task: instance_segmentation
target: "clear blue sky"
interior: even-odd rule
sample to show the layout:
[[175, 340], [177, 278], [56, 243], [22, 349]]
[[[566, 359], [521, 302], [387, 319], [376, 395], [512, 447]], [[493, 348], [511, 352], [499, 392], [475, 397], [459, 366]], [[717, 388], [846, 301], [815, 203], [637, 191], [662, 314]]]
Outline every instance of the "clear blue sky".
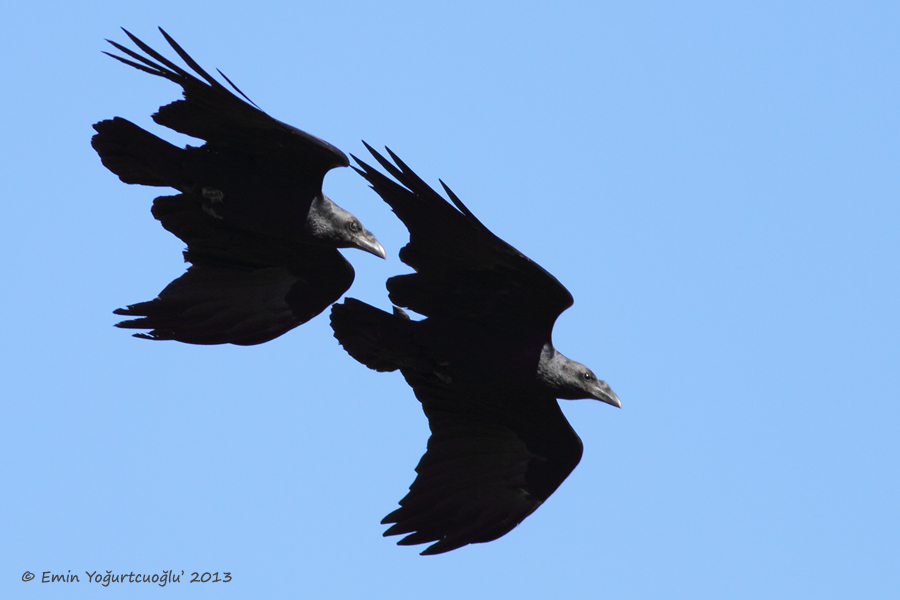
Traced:
[[[896, 598], [900, 560], [900, 401], [900, 240], [900, 9], [895, 2], [446, 2], [38, 2], [7, 5], [0, 12], [2, 255], [0, 406], [0, 596], [7, 598], [610, 598], [623, 599]], [[557, 276], [574, 293], [575, 305], [558, 320], [553, 339], [559, 350], [591, 367], [622, 397], [623, 410], [584, 400], [562, 406], [586, 446], [582, 463], [554, 495], [517, 529], [498, 541], [428, 558], [382, 537], [380, 521], [406, 492], [429, 433], [420, 407], [399, 374], [375, 374], [349, 358], [332, 337], [326, 314], [271, 343], [252, 348], [191, 346], [138, 340], [115, 328], [114, 308], [149, 299], [183, 271], [181, 245], [148, 212], [155, 190], [124, 185], [103, 168], [89, 145], [93, 122], [119, 115], [178, 141], [150, 121], [150, 113], [181, 94], [177, 86], [105, 58], [106, 38], [125, 42], [120, 25], [162, 50], [161, 24], [208, 70], [220, 68], [263, 109], [354, 154], [387, 144], [431, 184], [442, 178], [492, 230]], [[387, 308], [384, 280], [408, 269], [396, 258], [407, 231], [360, 177], [347, 168], [327, 175], [325, 192], [360, 218], [388, 249], [388, 261], [348, 250], [358, 276], [350, 295]], [[157, 573], [167, 569], [186, 572], [179, 585], [113, 584], [109, 590], [88, 582], [83, 571]], [[191, 571], [231, 572], [229, 584], [187, 584]], [[81, 574], [78, 584], [40, 584], [43, 571]]]

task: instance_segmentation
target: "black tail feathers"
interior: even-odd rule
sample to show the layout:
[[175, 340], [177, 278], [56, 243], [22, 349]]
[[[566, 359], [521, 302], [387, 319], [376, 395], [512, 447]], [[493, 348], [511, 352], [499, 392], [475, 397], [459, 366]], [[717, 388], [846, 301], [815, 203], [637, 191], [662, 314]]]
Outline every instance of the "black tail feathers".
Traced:
[[96, 123], [93, 127], [98, 132], [91, 140], [92, 146], [100, 156], [103, 165], [115, 174], [125, 183], [153, 186], [164, 186], [179, 187], [178, 182], [172, 174], [177, 172], [180, 156], [183, 150], [161, 139], [123, 118], [116, 117]]
[[351, 356], [366, 366], [377, 371], [393, 371], [399, 368], [403, 359], [402, 344], [411, 323], [407, 314], [395, 307], [393, 315], [352, 298], [346, 298], [344, 303], [333, 305], [331, 313], [331, 324], [335, 337]]

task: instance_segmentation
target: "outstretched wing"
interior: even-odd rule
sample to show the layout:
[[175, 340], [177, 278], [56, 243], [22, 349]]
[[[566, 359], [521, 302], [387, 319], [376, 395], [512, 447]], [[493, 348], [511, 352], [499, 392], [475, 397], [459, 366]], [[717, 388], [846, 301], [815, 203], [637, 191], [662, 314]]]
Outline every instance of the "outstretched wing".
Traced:
[[179, 56], [202, 80], [163, 56], [128, 31], [122, 29], [146, 56], [112, 41], [106, 40], [129, 58], [107, 53], [111, 57], [145, 72], [168, 79], [182, 86], [185, 98], [162, 107], [153, 117], [157, 123], [188, 135], [206, 140], [206, 147], [238, 149], [271, 160], [290, 169], [304, 171], [304, 176], [318, 176], [320, 187], [322, 177], [331, 168], [348, 165], [349, 161], [344, 153], [329, 143], [271, 117], [258, 108], [223, 74], [219, 72], [241, 97], [237, 96], [202, 69], [161, 27], [160, 32]]
[[92, 142], [106, 166], [126, 182], [168, 186], [190, 194], [220, 217], [243, 228], [273, 236], [301, 240], [311, 233], [304, 227], [314, 199], [321, 196], [324, 176], [331, 168], [349, 165], [346, 155], [328, 143], [271, 117], [256, 107], [236, 88], [237, 95], [207, 73], [169, 36], [161, 30], [168, 43], [197, 76], [166, 58], [130, 33], [125, 32], [144, 54], [110, 41], [124, 56], [106, 54], [139, 70], [173, 81], [183, 88], [184, 98], [160, 108], [153, 118], [159, 124], [207, 142], [199, 147], [176, 148], [123, 119], [118, 118], [96, 124], [97, 133]]
[[582, 443], [563, 415], [555, 398], [519, 394], [504, 400], [516, 403], [516, 411], [503, 410], [504, 398], [481, 398], [478, 391], [468, 394], [404, 372], [422, 404], [432, 431], [427, 450], [416, 468], [418, 474], [407, 495], [400, 502], [401, 507], [384, 518], [383, 523], [394, 523], [384, 535], [408, 534], [398, 544], [409, 545], [435, 542], [421, 554], [439, 554], [468, 544], [487, 542], [505, 535], [541, 505], [558, 487], [577, 465], [582, 455]]
[[157, 197], [153, 205], [153, 213], [163, 226], [188, 244], [185, 259], [193, 264], [186, 273], [169, 284], [155, 299], [116, 310], [116, 314], [133, 318], [116, 325], [122, 328], [152, 330], [135, 335], [146, 339], [171, 340], [195, 344], [218, 344], [255, 345], [273, 339], [313, 318], [338, 299], [352, 284], [354, 277], [353, 267], [336, 249], [320, 246], [296, 244], [281, 240], [260, 237], [216, 219], [185, 195]]
[[155, 299], [116, 310], [115, 314], [137, 318], [117, 323], [119, 328], [152, 330], [147, 333], [137, 333], [135, 337], [158, 340], [173, 340], [194, 344], [220, 344], [253, 345], [267, 342], [308, 321], [338, 299], [347, 287], [333, 277], [336, 271], [352, 280], [352, 267], [333, 250], [326, 256], [344, 264], [334, 264], [331, 272], [316, 268], [305, 272], [281, 267], [263, 267], [197, 262], [183, 275], [169, 284]]
[[423, 181], [391, 151], [387, 150], [396, 166], [366, 144], [374, 157], [397, 183], [354, 156], [361, 169], [357, 169], [404, 223], [410, 234], [410, 243], [399, 252], [401, 260], [415, 269], [416, 273], [390, 278], [387, 285], [393, 303], [429, 317], [448, 317], [478, 322], [490, 327], [523, 332], [549, 340], [553, 324], [560, 313], [573, 304], [572, 296], [556, 278], [491, 232], [478, 220], [449, 188], [441, 182], [453, 204], [447, 201]]

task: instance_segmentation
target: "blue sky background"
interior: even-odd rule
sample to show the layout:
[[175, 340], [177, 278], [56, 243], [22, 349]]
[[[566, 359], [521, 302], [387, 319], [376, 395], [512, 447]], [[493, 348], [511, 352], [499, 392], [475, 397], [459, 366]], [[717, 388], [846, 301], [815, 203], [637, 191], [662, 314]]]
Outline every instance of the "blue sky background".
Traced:
[[[0, 222], [2, 345], [0, 435], [0, 596], [7, 598], [715, 598], [897, 598], [900, 560], [900, 408], [897, 379], [900, 368], [900, 168], [900, 5], [892, 2], [268, 2], [8, 2], [0, 12], [2, 218]], [[491, 229], [558, 277], [577, 300], [557, 323], [553, 342], [565, 354], [592, 367], [623, 399], [622, 411], [594, 402], [563, 402], [563, 409], [586, 446], [582, 463], [554, 495], [518, 528], [500, 540], [429, 558], [382, 537], [379, 522], [406, 492], [428, 437], [426, 419], [400, 374], [377, 374], [350, 359], [332, 337], [326, 314], [270, 343], [255, 347], [201, 347], [136, 340], [114, 327], [114, 308], [151, 298], [183, 271], [181, 242], [163, 230], [148, 212], [156, 190], [125, 185], [103, 168], [89, 145], [92, 123], [117, 114], [178, 142], [150, 120], [151, 112], [180, 96], [178, 87], [103, 57], [107, 37], [124, 43], [123, 25], [157, 49], [164, 49], [160, 24], [206, 69], [220, 68], [267, 112], [362, 157], [362, 140], [390, 147], [429, 182], [443, 179]], [[347, 250], [358, 276], [350, 295], [386, 309], [385, 279], [408, 270], [396, 257], [408, 234], [388, 208], [350, 168], [328, 174], [325, 192], [360, 218], [388, 249], [388, 261]], [[185, 570], [181, 584], [112, 584], [108, 590], [87, 582], [84, 571], [158, 573]], [[191, 571], [231, 572], [232, 583], [187, 584]], [[78, 584], [40, 584], [42, 571], [80, 574]]]

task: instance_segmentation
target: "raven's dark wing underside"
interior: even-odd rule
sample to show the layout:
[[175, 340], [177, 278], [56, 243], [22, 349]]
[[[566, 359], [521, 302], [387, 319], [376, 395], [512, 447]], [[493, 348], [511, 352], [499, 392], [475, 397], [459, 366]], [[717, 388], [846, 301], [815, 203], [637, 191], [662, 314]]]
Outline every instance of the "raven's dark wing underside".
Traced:
[[233, 83], [221, 74], [244, 99], [238, 97], [206, 72], [164, 31], [159, 29], [171, 46], [191, 69], [204, 80], [199, 79], [163, 56], [126, 30], [126, 34], [147, 56], [108, 40], [115, 47], [130, 58], [107, 53], [118, 60], [145, 72], [168, 79], [182, 86], [185, 98], [162, 107], [153, 117], [157, 123], [190, 136], [206, 140], [208, 149], [226, 148], [245, 152], [276, 163], [270, 165], [271, 170], [283, 172], [286, 177], [299, 171], [298, 176], [317, 179], [319, 187], [325, 173], [332, 168], [350, 164], [345, 154], [327, 142], [273, 118], [253, 105]]
[[353, 156], [362, 168], [358, 170], [405, 224], [410, 233], [410, 243], [399, 252], [401, 260], [415, 269], [417, 273], [393, 277], [387, 283], [393, 303], [430, 317], [458, 318], [527, 333], [549, 340], [553, 324], [560, 313], [573, 304], [572, 296], [556, 278], [488, 230], [441, 181], [453, 204], [444, 199], [388, 149], [396, 166], [367, 145], [374, 157], [402, 186]]
[[[416, 468], [418, 475], [399, 508], [386, 517], [382, 523], [394, 523], [384, 535], [408, 534], [398, 544], [408, 545], [435, 542], [421, 554], [439, 554], [472, 543], [488, 542], [503, 536], [540, 506], [575, 468], [582, 456], [582, 443], [563, 415], [556, 400], [548, 396], [519, 394], [503, 399], [464, 394], [428, 380], [404, 373], [421, 401], [432, 431], [427, 450]], [[515, 411], [501, 409], [505, 401], [517, 404]]]
[[[148, 329], [152, 331], [135, 335], [144, 339], [170, 340], [203, 345], [231, 343], [238, 345], [254, 345], [269, 341], [304, 323], [319, 314], [342, 295], [348, 287], [334, 277], [338, 269], [347, 269], [343, 274], [353, 278], [352, 269], [336, 250], [323, 249], [337, 264], [330, 265], [319, 259], [311, 270], [303, 270], [304, 265], [297, 265], [293, 268], [277, 267], [263, 267], [195, 262], [184, 275], [170, 283], [156, 299], [115, 310], [116, 314], [137, 318], [117, 323], [118, 327], [130, 329]], [[331, 270], [323, 270], [323, 266], [329, 266]]]
[[190, 245], [184, 259], [193, 264], [184, 275], [170, 283], [156, 299], [117, 310], [116, 314], [137, 318], [117, 324], [124, 328], [153, 330], [136, 336], [150, 339], [173, 340], [196, 344], [223, 344], [252, 345], [268, 341], [311, 319], [337, 300], [352, 284], [354, 272], [348, 261], [334, 248], [267, 239], [258, 239], [211, 216], [185, 195], [159, 197], [154, 201], [153, 214], [170, 231]]

